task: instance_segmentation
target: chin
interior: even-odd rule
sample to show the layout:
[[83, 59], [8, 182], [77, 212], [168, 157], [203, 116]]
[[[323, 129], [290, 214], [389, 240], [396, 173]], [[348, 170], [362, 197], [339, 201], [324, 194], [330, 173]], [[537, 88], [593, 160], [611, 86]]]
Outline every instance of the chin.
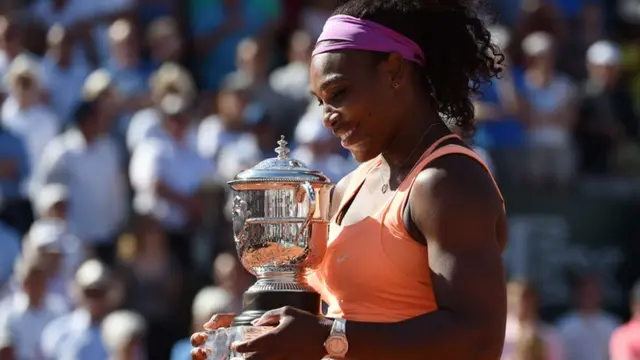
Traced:
[[363, 163], [373, 159], [380, 154], [378, 153], [380, 152], [372, 151], [370, 150], [372, 149], [368, 149], [364, 148], [366, 149], [349, 149], [350, 153], [354, 156], [355, 160], [359, 163]]

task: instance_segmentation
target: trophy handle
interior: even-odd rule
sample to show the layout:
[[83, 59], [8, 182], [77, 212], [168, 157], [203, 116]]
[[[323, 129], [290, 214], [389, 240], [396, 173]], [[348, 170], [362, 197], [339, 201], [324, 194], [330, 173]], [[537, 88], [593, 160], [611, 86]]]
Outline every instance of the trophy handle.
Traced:
[[235, 196], [233, 200], [232, 211], [232, 218], [233, 228], [236, 240], [236, 242], [244, 242], [247, 238], [247, 229], [245, 225], [248, 217], [252, 214], [248, 209], [247, 203], [239, 196]]
[[311, 221], [315, 214], [316, 208], [316, 194], [314, 189], [310, 182], [306, 181], [300, 184], [301, 189], [306, 193], [306, 199], [308, 203], [308, 212], [307, 216], [305, 220], [302, 224], [298, 233], [296, 237], [295, 242], [297, 242], [302, 235], [305, 230], [309, 225]]

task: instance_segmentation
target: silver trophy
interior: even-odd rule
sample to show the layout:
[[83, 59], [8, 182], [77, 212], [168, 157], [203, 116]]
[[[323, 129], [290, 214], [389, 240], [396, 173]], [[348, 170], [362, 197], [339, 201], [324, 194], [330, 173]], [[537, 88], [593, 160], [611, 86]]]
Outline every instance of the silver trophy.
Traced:
[[233, 191], [232, 217], [234, 237], [241, 264], [258, 279], [243, 295], [243, 312], [234, 319], [233, 328], [210, 332], [207, 347], [213, 347], [214, 359], [225, 359], [230, 357], [228, 348], [224, 349], [232, 339], [241, 340], [245, 334], [259, 332], [246, 328], [266, 311], [285, 306], [291, 306], [314, 313], [319, 313], [321, 304], [320, 295], [310, 288], [305, 279], [306, 273], [320, 264], [325, 253], [328, 237], [330, 198], [333, 185], [328, 178], [320, 172], [312, 170], [300, 161], [288, 157], [287, 143], [282, 136], [276, 149], [277, 157], [264, 160], [254, 167], [239, 173], [229, 184]]

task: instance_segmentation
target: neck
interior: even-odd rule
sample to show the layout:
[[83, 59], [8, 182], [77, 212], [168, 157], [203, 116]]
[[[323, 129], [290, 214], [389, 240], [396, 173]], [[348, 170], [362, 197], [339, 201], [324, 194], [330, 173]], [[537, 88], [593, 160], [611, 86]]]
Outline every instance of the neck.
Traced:
[[41, 297], [37, 297], [29, 297], [29, 308], [39, 308], [41, 305], [43, 300]]
[[21, 110], [26, 110], [32, 107], [33, 105], [34, 104], [30, 101], [25, 99], [19, 99], [17, 103], [18, 103], [18, 108]]
[[581, 315], [586, 316], [590, 316], [595, 314], [599, 312], [599, 309], [597, 308], [581, 308], [583, 309], [578, 309], [578, 313]]
[[86, 143], [89, 144], [93, 143], [98, 137], [98, 133], [92, 129], [91, 129], [87, 127], [79, 127], [79, 131], [80, 131], [84, 138]]
[[[413, 115], [414, 119], [407, 122], [416, 126], [402, 126], [399, 131], [387, 147], [382, 153], [383, 161], [393, 177], [394, 174], [401, 174], [413, 166], [415, 162], [424, 152], [427, 149], [440, 138], [451, 133], [447, 126], [443, 123], [436, 112], [430, 109], [420, 109], [409, 113]], [[429, 114], [427, 117], [423, 114]]]

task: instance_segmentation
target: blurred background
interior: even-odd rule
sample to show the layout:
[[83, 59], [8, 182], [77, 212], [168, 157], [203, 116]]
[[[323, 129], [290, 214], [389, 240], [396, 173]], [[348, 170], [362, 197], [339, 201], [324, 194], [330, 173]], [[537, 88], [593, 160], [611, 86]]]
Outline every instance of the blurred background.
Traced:
[[[293, 149], [292, 156], [325, 173], [335, 182], [358, 165], [321, 124], [322, 110], [308, 94], [308, 64], [312, 47], [335, 3], [331, 0], [1, 0], [0, 15], [0, 360], [189, 359], [189, 337], [214, 313], [241, 310], [241, 294], [254, 280], [237, 262], [229, 222], [229, 190], [225, 183], [238, 172], [274, 155], [277, 139], [283, 133]], [[633, 287], [640, 274], [640, 223], [637, 219], [640, 190], [640, 0], [492, 0], [498, 23], [491, 26], [495, 41], [507, 54], [505, 74], [475, 96], [477, 131], [470, 143], [494, 168], [508, 203], [510, 244], [504, 256], [509, 278], [509, 316], [503, 360], [605, 360], [628, 331], [623, 325], [640, 306], [640, 288]]]

